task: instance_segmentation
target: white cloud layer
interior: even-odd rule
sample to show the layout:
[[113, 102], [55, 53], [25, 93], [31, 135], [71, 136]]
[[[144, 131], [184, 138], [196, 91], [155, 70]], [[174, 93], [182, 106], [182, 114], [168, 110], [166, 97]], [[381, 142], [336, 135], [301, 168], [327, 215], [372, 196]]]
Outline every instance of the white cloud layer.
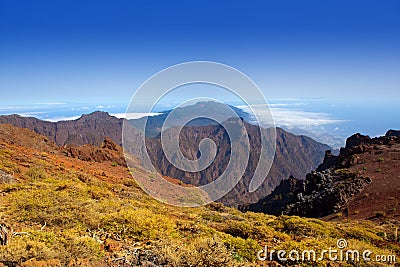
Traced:
[[119, 118], [138, 119], [147, 116], [153, 116], [162, 114], [160, 113], [127, 113], [112, 113], [109, 115]]
[[[285, 103], [286, 104], [276, 104], [270, 105], [270, 109], [265, 105], [250, 105], [251, 108], [258, 117], [259, 123], [262, 126], [266, 126], [270, 125], [270, 115], [271, 113], [276, 127], [296, 128], [313, 127], [331, 124], [337, 124], [345, 121], [332, 118], [331, 114], [312, 112], [306, 111], [298, 109], [282, 108], [282, 106], [291, 106]], [[245, 106], [238, 106], [238, 107], [251, 114], [250, 108]]]
[[75, 120], [81, 117], [81, 115], [77, 116], [67, 116], [57, 117], [43, 118], [43, 120], [52, 122], [65, 121]]
[[[129, 113], [128, 117], [126, 113], [112, 113], [109, 115], [119, 118], [123, 118], [136, 119], [141, 118], [147, 116], [152, 116], [162, 114], [160, 113]], [[67, 116], [55, 117], [43, 118], [43, 120], [54, 122], [63, 121], [75, 120], [81, 117], [81, 115], [77, 115], [73, 116]]]
[[[299, 103], [285, 103], [279, 104], [270, 104], [269, 108], [265, 105], [252, 105], [250, 106], [253, 111], [258, 117], [259, 126], [268, 127], [272, 126], [271, 121], [271, 113], [276, 127], [280, 127], [291, 131], [296, 134], [304, 134], [320, 142], [325, 143], [336, 149], [344, 144], [345, 138], [335, 133], [340, 129], [337, 125], [346, 121], [344, 120], [335, 119], [331, 114], [306, 111], [297, 108], [302, 105]], [[237, 107], [251, 114], [252, 113], [249, 107], [245, 106], [239, 106]], [[291, 108], [292, 106], [296, 106], [296, 108]], [[332, 126], [330, 127], [324, 127], [326, 126]], [[329, 129], [334, 129], [333, 131]]]

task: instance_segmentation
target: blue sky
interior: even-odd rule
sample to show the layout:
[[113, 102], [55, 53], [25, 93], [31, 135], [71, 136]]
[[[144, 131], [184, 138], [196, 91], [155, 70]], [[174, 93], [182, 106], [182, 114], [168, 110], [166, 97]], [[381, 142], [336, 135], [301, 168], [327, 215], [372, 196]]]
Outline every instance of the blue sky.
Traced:
[[[0, 0], [0, 114], [16, 113], [51, 120], [76, 117], [99, 109], [121, 115], [138, 87], [150, 76], [165, 68], [179, 63], [196, 60], [217, 61], [231, 66], [247, 74], [261, 89], [271, 104], [277, 125], [297, 133], [306, 134], [320, 141], [339, 147], [350, 134], [359, 132], [373, 136], [383, 134], [390, 128], [400, 128], [398, 100], [400, 96], [400, 0], [310, 0], [222, 1], [107, 1], [96, 0], [74, 1], [14, 1]], [[178, 92], [163, 101], [165, 108], [184, 95]], [[207, 97], [211, 91], [198, 89], [192, 92], [195, 98], [200, 90]], [[192, 91], [185, 91], [189, 98]]]
[[116, 102], [127, 103], [135, 90], [148, 77], [166, 67], [182, 62], [194, 60], [207, 60], [221, 62], [235, 67], [248, 75], [261, 87], [267, 98], [285, 98], [372, 99], [382, 102], [400, 98], [400, 1], [391, 0], [348, 0], [322, 1], [318, 0], [234, 1], [103, 1], [9, 1], [1, 0], [0, 8], [0, 87], [3, 104], [21, 104], [43, 102], [76, 102], [95, 103]]

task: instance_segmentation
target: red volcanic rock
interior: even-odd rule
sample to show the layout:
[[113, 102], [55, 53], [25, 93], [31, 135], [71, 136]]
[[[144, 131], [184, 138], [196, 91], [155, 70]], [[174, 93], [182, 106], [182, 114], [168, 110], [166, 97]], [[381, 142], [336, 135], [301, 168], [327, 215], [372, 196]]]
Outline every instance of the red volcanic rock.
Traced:
[[66, 156], [76, 158], [85, 161], [101, 162], [108, 161], [115, 163], [122, 166], [126, 166], [126, 164], [122, 149], [122, 148], [113, 142], [112, 142], [110, 138], [106, 137], [103, 142], [101, 146], [99, 147], [92, 145], [74, 146], [76, 145], [66, 145], [61, 148], [61, 152]]

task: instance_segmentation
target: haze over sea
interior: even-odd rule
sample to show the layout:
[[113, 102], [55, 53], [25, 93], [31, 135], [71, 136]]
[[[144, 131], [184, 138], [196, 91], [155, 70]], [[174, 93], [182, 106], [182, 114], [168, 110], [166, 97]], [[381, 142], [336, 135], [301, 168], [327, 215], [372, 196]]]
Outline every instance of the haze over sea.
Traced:
[[[296, 134], [303, 134], [312, 138], [320, 142], [328, 144], [334, 148], [338, 148], [344, 145], [347, 137], [355, 133], [359, 132], [366, 135], [375, 136], [383, 135], [388, 129], [400, 129], [400, 122], [397, 115], [400, 114], [400, 106], [395, 103], [371, 101], [314, 99], [271, 99], [268, 101], [274, 118], [275, 125]], [[22, 116], [27, 116], [49, 121], [72, 120], [77, 119], [83, 114], [87, 114], [98, 110], [107, 112], [114, 116], [121, 118], [125, 117], [125, 112], [127, 107], [127, 103], [60, 103], [31, 103], [23, 105], [0, 105], [0, 115], [18, 114]], [[181, 101], [177, 100], [175, 104], [171, 99], [167, 102], [159, 103], [150, 115], [155, 115], [163, 111], [171, 109]], [[261, 114], [267, 108], [264, 106], [252, 105], [251, 108]], [[229, 104], [242, 108], [245, 112], [250, 109], [241, 103], [232, 101]], [[141, 112], [137, 112], [135, 117], [140, 118], [149, 113]], [[261, 115], [260, 124], [263, 125], [263, 119]]]

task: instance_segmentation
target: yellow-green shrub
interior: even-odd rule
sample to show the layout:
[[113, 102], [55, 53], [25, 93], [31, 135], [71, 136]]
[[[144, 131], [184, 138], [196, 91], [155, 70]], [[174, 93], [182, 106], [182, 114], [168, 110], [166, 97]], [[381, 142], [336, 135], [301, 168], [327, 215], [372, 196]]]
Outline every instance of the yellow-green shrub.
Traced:
[[34, 166], [32, 167], [31, 167], [27, 170], [26, 175], [30, 181], [42, 180], [46, 178], [47, 178], [47, 174], [42, 167], [38, 166]]
[[332, 225], [319, 220], [313, 219], [302, 218], [295, 216], [281, 216], [276, 218], [277, 220], [270, 224], [275, 228], [275, 230], [301, 237], [302, 236], [326, 237], [333, 236], [337, 236], [338, 232]]
[[104, 215], [101, 220], [101, 223], [108, 231], [132, 238], [140, 240], [158, 238], [162, 238], [171, 233], [175, 225], [173, 221], [167, 217], [159, 214], [156, 214], [149, 210], [141, 208], [139, 209], [122, 209], [119, 211]]
[[190, 242], [165, 240], [159, 244], [156, 250], [156, 254], [160, 260], [159, 265], [166, 266], [173, 266], [180, 267], [185, 266], [208, 267], [224, 267], [226, 266], [233, 267], [242, 265], [238, 261], [234, 259], [234, 252], [228, 249], [220, 239], [214, 236], [215, 237], [201, 238], [196, 238]]
[[1, 262], [9, 266], [15, 266], [31, 258], [35, 258], [39, 260], [45, 260], [52, 259], [58, 256], [56, 252], [52, 250], [43, 243], [38, 241], [30, 240], [27, 238], [13, 238], [8, 246], [0, 246], [0, 262]]
[[223, 241], [229, 250], [241, 257], [251, 262], [255, 262], [257, 259], [256, 254], [257, 256], [257, 252], [261, 249], [261, 245], [256, 241], [250, 238], [246, 239], [244, 239], [240, 237], [233, 237], [229, 235], [225, 234], [222, 238]]

